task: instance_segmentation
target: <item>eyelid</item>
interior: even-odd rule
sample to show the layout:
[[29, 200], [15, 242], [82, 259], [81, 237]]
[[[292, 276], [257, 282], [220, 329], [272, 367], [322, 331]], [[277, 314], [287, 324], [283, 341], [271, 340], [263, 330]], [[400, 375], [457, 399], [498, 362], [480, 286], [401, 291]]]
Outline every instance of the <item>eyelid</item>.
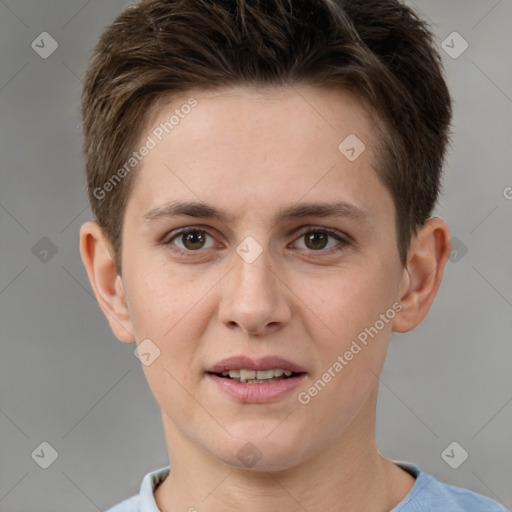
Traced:
[[[162, 239], [162, 243], [165, 245], [171, 245], [173, 240], [178, 238], [189, 233], [198, 232], [203, 233], [210, 237], [214, 239], [215, 238], [209, 231], [206, 227], [198, 226], [189, 226], [181, 228], [172, 231], [172, 232], [166, 234]], [[195, 251], [191, 251], [189, 250], [185, 252], [191, 253], [196, 252], [201, 252], [201, 250]], [[178, 249], [184, 251], [184, 250], [178, 247]]]
[[300, 228], [300, 231], [296, 234], [292, 244], [294, 244], [304, 236], [309, 233], [321, 232], [325, 233], [332, 238], [336, 239], [338, 243], [333, 247], [325, 249], [314, 250], [310, 249], [297, 249], [300, 251], [307, 251], [308, 255], [312, 257], [317, 257], [328, 256], [340, 253], [346, 250], [355, 243], [350, 235], [349, 235], [327, 227], [315, 226], [309, 225], [304, 228]]
[[315, 231], [323, 232], [327, 233], [336, 238], [347, 243], [353, 243], [354, 239], [347, 233], [336, 230], [337, 229], [322, 226], [308, 225], [303, 228], [299, 228], [299, 232], [296, 236], [300, 237], [307, 233], [312, 232], [317, 232]]

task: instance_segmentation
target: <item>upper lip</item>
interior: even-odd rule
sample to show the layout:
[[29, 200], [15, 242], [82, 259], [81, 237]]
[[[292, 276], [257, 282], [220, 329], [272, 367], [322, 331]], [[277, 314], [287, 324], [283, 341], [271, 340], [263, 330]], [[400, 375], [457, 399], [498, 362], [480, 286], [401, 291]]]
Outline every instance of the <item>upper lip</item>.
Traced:
[[278, 356], [271, 355], [256, 359], [252, 359], [244, 355], [237, 355], [221, 360], [207, 370], [209, 373], [219, 373], [223, 371], [244, 369], [251, 370], [263, 370], [278, 369], [289, 370], [296, 373], [302, 373], [306, 371], [303, 367]]

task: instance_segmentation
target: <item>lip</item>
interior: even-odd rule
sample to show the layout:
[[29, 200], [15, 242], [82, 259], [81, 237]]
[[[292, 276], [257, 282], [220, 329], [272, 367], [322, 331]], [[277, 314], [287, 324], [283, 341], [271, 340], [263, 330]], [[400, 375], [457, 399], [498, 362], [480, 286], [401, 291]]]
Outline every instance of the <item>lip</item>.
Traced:
[[[298, 386], [308, 376], [305, 368], [282, 357], [271, 355], [256, 359], [252, 359], [244, 355], [237, 355], [221, 360], [206, 371], [206, 377], [228, 395], [243, 403], [262, 403], [275, 401], [289, 393]], [[288, 378], [266, 383], [243, 383], [216, 375], [217, 373], [234, 369], [261, 370], [277, 369], [290, 370], [296, 374]]]
[[206, 371], [210, 373], [217, 373], [234, 369], [261, 370], [278, 369], [289, 370], [295, 373], [305, 373], [306, 369], [299, 365], [291, 362], [281, 357], [271, 355], [256, 359], [252, 359], [244, 355], [237, 355], [222, 360], [217, 363]]
[[224, 392], [239, 401], [245, 403], [263, 403], [277, 400], [295, 389], [308, 376], [305, 372], [285, 379], [267, 383], [258, 383], [252, 384], [240, 382], [221, 377], [213, 373], [206, 373], [207, 378], [214, 383]]

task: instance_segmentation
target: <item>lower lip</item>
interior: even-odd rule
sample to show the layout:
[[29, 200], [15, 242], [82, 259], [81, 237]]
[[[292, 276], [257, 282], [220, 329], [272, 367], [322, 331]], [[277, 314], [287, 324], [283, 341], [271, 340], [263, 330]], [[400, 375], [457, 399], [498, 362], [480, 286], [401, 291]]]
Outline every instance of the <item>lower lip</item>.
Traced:
[[280, 398], [299, 386], [308, 374], [303, 373], [296, 376], [268, 383], [256, 383], [252, 384], [244, 383], [221, 377], [215, 374], [207, 373], [207, 377], [213, 380], [220, 388], [224, 392], [238, 400], [244, 403], [263, 403], [272, 401]]

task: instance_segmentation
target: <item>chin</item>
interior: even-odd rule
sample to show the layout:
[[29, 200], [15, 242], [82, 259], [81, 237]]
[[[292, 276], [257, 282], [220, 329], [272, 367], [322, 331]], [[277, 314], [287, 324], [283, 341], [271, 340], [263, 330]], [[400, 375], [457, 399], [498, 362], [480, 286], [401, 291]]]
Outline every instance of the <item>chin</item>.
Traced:
[[[285, 471], [299, 464], [305, 455], [303, 451], [304, 447], [300, 440], [293, 435], [278, 435], [275, 432], [266, 437], [272, 429], [264, 429], [262, 435], [261, 430], [253, 435], [237, 436], [223, 452], [219, 457], [222, 461], [233, 468], [242, 469], [247, 469], [253, 471]], [[300, 446], [301, 452], [297, 451]]]

